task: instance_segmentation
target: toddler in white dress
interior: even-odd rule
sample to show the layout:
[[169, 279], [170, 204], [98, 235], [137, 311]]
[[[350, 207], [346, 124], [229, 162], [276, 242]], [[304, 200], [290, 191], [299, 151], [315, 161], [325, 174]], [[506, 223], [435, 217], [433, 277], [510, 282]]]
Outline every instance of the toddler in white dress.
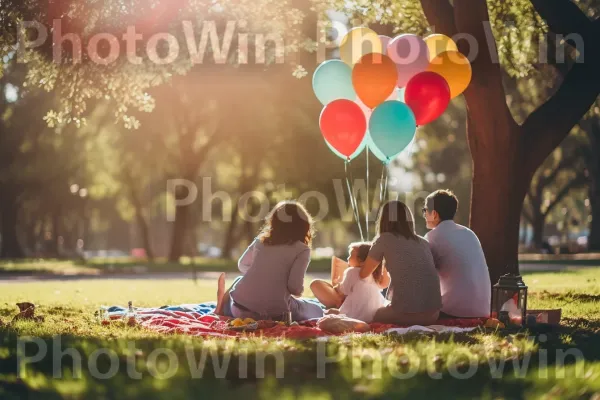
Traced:
[[386, 269], [381, 264], [368, 278], [361, 280], [359, 274], [371, 247], [371, 243], [354, 243], [349, 246], [348, 268], [344, 271], [343, 278], [339, 284], [332, 284], [319, 280], [312, 283], [311, 288], [315, 296], [329, 309], [326, 313], [335, 314], [344, 314], [348, 317], [370, 323], [378, 309], [386, 306], [386, 301], [381, 291], [389, 286], [390, 276]]

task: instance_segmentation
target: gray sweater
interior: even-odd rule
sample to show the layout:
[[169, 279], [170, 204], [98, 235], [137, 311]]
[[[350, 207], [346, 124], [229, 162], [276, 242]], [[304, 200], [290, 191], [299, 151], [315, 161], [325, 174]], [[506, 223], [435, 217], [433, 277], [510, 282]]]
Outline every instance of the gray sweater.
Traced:
[[385, 260], [387, 268], [391, 277], [391, 287], [392, 295], [391, 306], [400, 313], [420, 313], [440, 310], [442, 305], [439, 279], [432, 254], [427, 241], [421, 237], [411, 240], [389, 233], [384, 233], [375, 240], [368, 256], [377, 261]]
[[266, 245], [256, 238], [239, 260], [238, 266], [243, 275], [242, 279], [235, 285], [231, 292], [232, 299], [240, 305], [258, 314], [268, 317], [280, 316], [289, 310], [289, 303], [292, 295], [301, 296], [304, 290], [304, 279], [310, 260], [311, 252], [309, 247], [300, 241], [287, 245]]

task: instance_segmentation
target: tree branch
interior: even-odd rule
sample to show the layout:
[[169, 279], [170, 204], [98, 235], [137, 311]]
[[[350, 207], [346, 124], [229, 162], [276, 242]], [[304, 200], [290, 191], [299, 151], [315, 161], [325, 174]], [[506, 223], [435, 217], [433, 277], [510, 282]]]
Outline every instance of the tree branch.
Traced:
[[389, 24], [371, 23], [373, 24], [369, 24], [370, 28], [372, 29], [379, 34], [382, 35], [388, 36], [394, 38], [395, 36], [395, 30], [396, 26]]
[[588, 41], [586, 59], [584, 63], [576, 63], [565, 77], [563, 83], [554, 95], [530, 115], [525, 121], [522, 126], [525, 144], [525, 154], [529, 155], [526, 161], [526, 171], [535, 170], [546, 158], [564, 139], [590, 108], [600, 93], [600, 80], [595, 77], [600, 66], [600, 40]]
[[[548, 56], [548, 64], [553, 66], [560, 76], [561, 80], [565, 78], [569, 71], [572, 67], [576, 60], [572, 60], [569, 56], [569, 60], [565, 60], [561, 62], [558, 58], [558, 50], [561, 45], [557, 41], [557, 35], [553, 33], [546, 34], [546, 37], [548, 42], [546, 52]], [[556, 51], [549, 51], [552, 50], [556, 49]], [[565, 50], [564, 47], [561, 49]]]
[[563, 35], [578, 34], [587, 39], [590, 35], [592, 30], [592, 23], [576, 4], [569, 0], [531, 0], [531, 2], [537, 12], [546, 22], [550, 30], [555, 33]]
[[529, 223], [533, 224], [533, 216], [530, 210], [531, 206], [531, 198], [529, 197], [525, 198], [527, 199], [525, 200], [529, 199], [529, 208], [527, 203], [527, 201], [524, 202], [522, 213], [523, 216]]
[[[600, 81], [594, 78], [600, 66], [600, 41], [598, 37], [600, 30], [600, 20], [591, 22], [583, 12], [571, 0], [531, 0], [536, 10], [546, 21], [554, 34], [566, 35], [575, 33], [581, 35], [585, 41], [585, 49], [578, 49], [581, 53], [581, 58], [567, 71], [564, 65], [557, 65], [556, 59], [550, 61], [563, 78], [562, 84], [555, 94], [527, 118], [522, 126], [524, 135], [526, 153], [531, 155], [527, 160], [526, 170], [531, 171], [536, 169], [543, 161], [564, 139], [590, 108], [600, 93]], [[549, 44], [557, 44], [553, 37], [549, 37]]]
[[564, 170], [573, 167], [575, 163], [582, 154], [578, 151], [572, 151], [567, 157], [563, 157], [556, 167], [553, 170], [545, 179], [548, 184], [554, 181], [559, 173]]
[[530, 185], [528, 189], [527, 195], [526, 198], [528, 198], [530, 201], [531, 202], [533, 198], [537, 197], [532, 190], [533, 185]]
[[[474, 163], [481, 165], [478, 157], [491, 149], [496, 149], [500, 146], [509, 151], [515, 151], [519, 129], [507, 105], [501, 65], [498, 60], [498, 53], [496, 41], [490, 29], [490, 18], [486, 0], [454, 0], [454, 19], [457, 31], [464, 35], [470, 36], [478, 44], [477, 49], [470, 49], [468, 41], [464, 40], [460, 41], [459, 50], [470, 58], [472, 69], [472, 80], [464, 95], [467, 104], [468, 122], [468, 140]], [[497, 135], [500, 131], [504, 135]]]
[[579, 174], [566, 185], [562, 188], [560, 192], [556, 195], [555, 199], [550, 203], [545, 211], [543, 211], [543, 215], [546, 216], [553, 210], [572, 189], [582, 186], [586, 183], [587, 179], [584, 173], [580, 172]]

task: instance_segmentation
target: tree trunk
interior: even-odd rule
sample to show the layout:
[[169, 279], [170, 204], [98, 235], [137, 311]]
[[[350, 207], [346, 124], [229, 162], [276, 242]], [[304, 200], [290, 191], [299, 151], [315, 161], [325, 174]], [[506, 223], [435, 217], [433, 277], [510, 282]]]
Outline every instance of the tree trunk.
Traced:
[[130, 193], [132, 202], [135, 212], [135, 216], [138, 229], [139, 232], [142, 237], [143, 244], [146, 254], [146, 256], [150, 262], [154, 262], [154, 254], [151, 241], [150, 235], [150, 231], [148, 223], [144, 215], [142, 205], [138, 195], [132, 183], [130, 187]]
[[37, 248], [37, 244], [39, 240], [37, 229], [39, 218], [36, 213], [30, 213], [21, 223], [23, 227], [25, 244], [25, 250], [28, 250], [31, 255], [35, 258]]
[[[486, 1], [456, 0], [452, 3], [430, 0], [420, 0], [430, 24], [436, 27], [436, 31], [452, 36], [460, 32], [471, 35], [480, 44], [478, 55], [472, 62], [472, 82], [464, 94], [467, 106], [467, 132], [469, 147], [473, 163], [473, 180], [471, 198], [470, 226], [479, 238], [485, 254], [492, 283], [496, 282], [501, 275], [511, 272], [518, 272], [518, 251], [520, 218], [524, 199], [533, 173], [523, 173], [524, 150], [525, 146], [521, 130], [513, 118], [507, 105], [502, 79], [502, 70], [496, 59], [498, 54], [496, 43], [487, 36], [486, 23], [490, 21]], [[470, 54], [469, 44], [460, 40], [459, 49], [464, 54]]]
[[[242, 172], [238, 186], [238, 189], [241, 196], [256, 187], [259, 179], [259, 170], [262, 161], [253, 154], [248, 154], [247, 148], [241, 148], [241, 154]], [[231, 254], [235, 246], [239, 243], [241, 235], [236, 235], [236, 230], [238, 225], [240, 208], [239, 207], [239, 199], [234, 204], [231, 216], [231, 220], [226, 235], [225, 242], [222, 254], [223, 259], [231, 259]], [[268, 199], [272, 194], [272, 193], [266, 193]], [[248, 207], [252, 207], [253, 203], [248, 203]]]
[[[472, 62], [472, 82], [464, 94], [467, 105], [468, 123], [467, 132], [473, 164], [471, 227], [479, 237], [485, 253], [493, 284], [503, 273], [518, 272], [518, 249], [520, 216], [527, 189], [536, 171], [546, 158], [562, 141], [595, 101], [600, 91], [600, 81], [590, 78], [597, 74], [597, 69], [600, 64], [600, 41], [595, 40], [595, 29], [579, 9], [569, 2], [534, 2], [536, 9], [549, 24], [554, 33], [573, 33], [570, 28], [578, 27], [586, 31], [586, 63], [575, 64], [565, 76], [561, 85], [551, 98], [529, 115], [521, 126], [517, 125], [508, 108], [495, 40], [488, 37], [486, 30], [489, 26], [490, 18], [486, 1], [456, 0], [450, 2], [431, 0], [420, 0], [424, 11], [431, 25], [436, 27], [436, 31], [451, 37], [458, 33], [471, 35], [479, 45], [477, 55]], [[567, 20], [584, 21], [572, 24], [567, 28], [556, 24], [556, 15], [564, 15]], [[470, 54], [468, 41], [461, 41], [457, 44], [462, 54]]]
[[1, 242], [0, 259], [18, 259], [26, 257], [19, 242], [17, 233], [19, 205], [18, 205], [17, 196], [9, 190], [2, 189], [0, 192], [0, 209], [1, 225], [0, 229], [1, 235]]
[[169, 258], [169, 261], [174, 262], [178, 262], [183, 255], [183, 251], [185, 242], [185, 236], [187, 228], [187, 221], [189, 213], [189, 206], [181, 206], [176, 209], [176, 215], [174, 224], [173, 229], [171, 247]]
[[542, 249], [544, 240], [543, 237], [544, 233], [545, 221], [545, 216], [538, 212], [534, 212], [534, 220], [532, 225], [533, 229], [533, 238], [532, 238], [535, 249]]
[[584, 128], [590, 141], [590, 150], [587, 157], [585, 158], [590, 179], [589, 186], [589, 191], [590, 211], [592, 219], [589, 226], [590, 232], [588, 238], [588, 252], [600, 251], [600, 128], [597, 123], [591, 123]]
[[600, 251], [600, 182], [598, 181], [600, 177], [592, 176], [592, 180], [589, 191], [590, 208], [592, 220], [590, 224], [590, 231], [588, 239], [588, 251]]
[[150, 231], [148, 223], [141, 210], [136, 210], [136, 219], [139, 231], [142, 237], [143, 244], [146, 254], [147, 259], [151, 262], [155, 261], [154, 260], [154, 253], [152, 247], [150, 236]]
[[496, 283], [501, 275], [508, 273], [518, 273], [518, 251], [520, 218], [522, 206], [525, 196], [525, 189], [518, 182], [523, 179], [509, 167], [511, 163], [509, 153], [502, 152], [506, 161], [505, 168], [490, 168], [494, 165], [499, 165], [492, 162], [480, 164], [474, 163], [473, 183], [471, 203], [472, 204], [470, 225], [479, 238], [485, 254], [490, 274], [491, 282]]
[[142, 202], [136, 188], [135, 181], [129, 171], [125, 171], [123, 177], [125, 182], [129, 188], [130, 199], [135, 211], [135, 218], [139, 233], [142, 237], [143, 244], [146, 254], [146, 256], [150, 262], [154, 262], [154, 254], [150, 234], [149, 224], [144, 215]]
[[[191, 205], [187, 205], [185, 206], [179, 206], [176, 208], [175, 219], [173, 226], [171, 246], [169, 257], [169, 261], [174, 262], [178, 262], [183, 255], [185, 246], [185, 239], [188, 227], [188, 221], [191, 214]], [[182, 200], [187, 198], [187, 191], [182, 189], [182, 187], [177, 187], [175, 195], [177, 200]]]
[[[523, 172], [523, 161], [524, 143], [521, 130], [512, 117], [506, 105], [501, 79], [496, 79], [484, 85], [475, 81], [465, 93], [468, 112], [467, 134], [473, 165], [470, 225], [479, 238], [485, 254], [492, 284], [496, 283], [501, 275], [508, 273], [519, 273], [518, 260], [519, 230], [523, 204], [533, 173], [527, 174]], [[479, 76], [500, 76], [499, 66], [488, 61], [473, 64]], [[488, 112], [490, 107], [498, 111], [492, 113]], [[481, 102], [485, 98], [490, 98], [489, 102]]]
[[61, 208], [57, 207], [52, 213], [52, 218], [51, 216], [52, 224], [52, 237], [51, 246], [49, 250], [49, 256], [57, 259], [61, 257], [60, 250], [60, 244], [59, 239], [62, 234], [61, 229]]
[[239, 236], [235, 234], [238, 223], [239, 217], [239, 201], [236, 201], [233, 207], [231, 216], [231, 220], [228, 227], [223, 248], [222, 254], [222, 258], [227, 259], [231, 259], [233, 249], [239, 240]]
[[26, 247], [28, 248], [32, 255], [35, 255], [37, 244], [36, 224], [34, 219], [34, 221], [29, 223], [26, 227]]

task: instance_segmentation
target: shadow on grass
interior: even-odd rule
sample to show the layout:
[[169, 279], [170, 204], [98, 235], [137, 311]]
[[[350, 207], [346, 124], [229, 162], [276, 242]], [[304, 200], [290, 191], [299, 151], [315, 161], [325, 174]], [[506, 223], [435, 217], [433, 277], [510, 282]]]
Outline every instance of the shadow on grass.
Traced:
[[[484, 397], [525, 398], [529, 393], [558, 387], [569, 398], [574, 386], [581, 388], [581, 382], [568, 372], [562, 381], [552, 367], [560, 361], [559, 367], [571, 370], [579, 360], [575, 357], [556, 358], [557, 350], [580, 349], [586, 362], [599, 361], [600, 336], [565, 327], [561, 330], [532, 332], [541, 348], [548, 350], [547, 363], [542, 364], [539, 351], [518, 357], [496, 357], [493, 353], [479, 357], [473, 372], [467, 359], [434, 356], [435, 352], [422, 349], [432, 344], [453, 346], [461, 344], [475, 353], [482, 350], [481, 335], [395, 336], [375, 336], [344, 345], [340, 342], [288, 342], [231, 340], [219, 341], [188, 337], [167, 337], [163, 339], [111, 340], [62, 335], [59, 343], [53, 338], [44, 338], [42, 344], [49, 354], [37, 361], [22, 365], [21, 380], [17, 375], [17, 351], [18, 337], [8, 329], [0, 329], [0, 394], [2, 398], [21, 398], [50, 399], [60, 398], [165, 399], [171, 400], [193, 398], [246, 399], [261, 398], [282, 400], [289, 398], [401, 398], [480, 398]], [[32, 357], [39, 353], [38, 343], [26, 343], [22, 348], [25, 356]], [[404, 363], [401, 358], [390, 358], [407, 351], [414, 348], [418, 355]], [[526, 333], [515, 335], [495, 334], [500, 338], [510, 338], [509, 343], [527, 337]], [[81, 377], [73, 377], [73, 364], [81, 357]], [[382, 371], [378, 372], [373, 354], [382, 354]], [[541, 378], [540, 366], [551, 370], [547, 378]], [[117, 368], [109, 379], [100, 379], [112, 368]], [[343, 357], [342, 347], [349, 352]], [[539, 342], [540, 335], [545, 335], [543, 342]]]

